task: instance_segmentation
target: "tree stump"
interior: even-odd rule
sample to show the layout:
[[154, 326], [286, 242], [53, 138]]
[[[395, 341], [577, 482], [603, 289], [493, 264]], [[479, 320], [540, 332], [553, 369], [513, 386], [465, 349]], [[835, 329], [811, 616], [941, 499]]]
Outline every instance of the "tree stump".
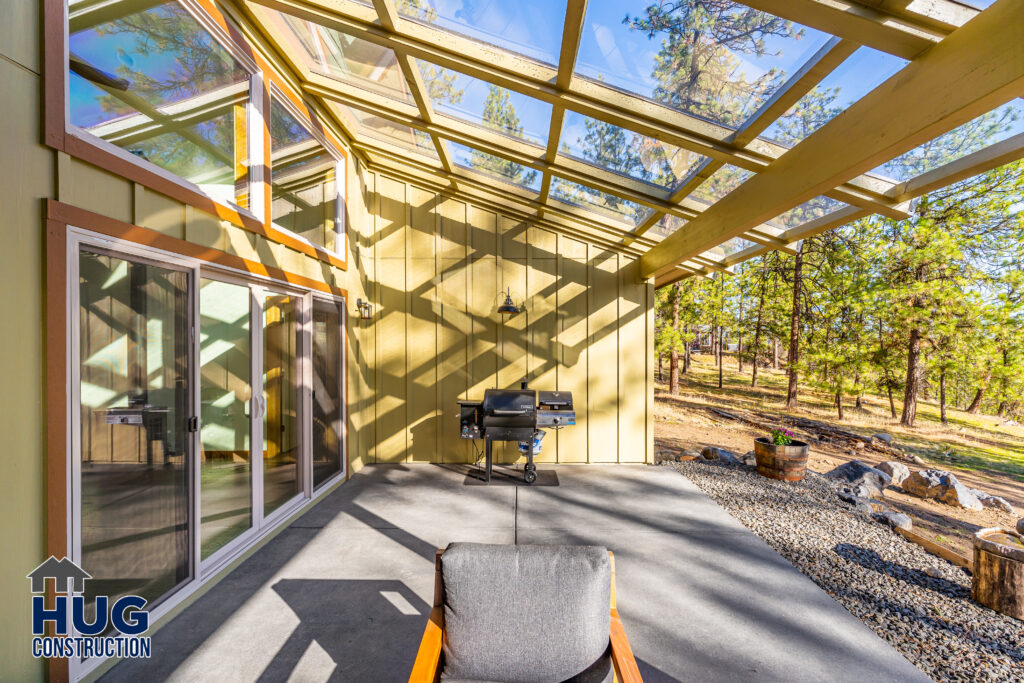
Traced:
[[972, 598], [980, 604], [1024, 622], [1024, 537], [1015, 531], [998, 527], [979, 530], [974, 537], [974, 552]]

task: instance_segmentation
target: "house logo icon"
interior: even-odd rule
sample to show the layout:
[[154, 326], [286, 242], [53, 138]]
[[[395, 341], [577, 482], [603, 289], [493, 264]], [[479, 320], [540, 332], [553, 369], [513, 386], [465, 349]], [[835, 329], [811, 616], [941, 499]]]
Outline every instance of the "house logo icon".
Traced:
[[55, 593], [68, 593], [68, 585], [69, 581], [73, 582], [72, 592], [82, 593], [85, 589], [85, 581], [93, 577], [67, 557], [59, 560], [52, 555], [26, 576], [31, 581], [31, 593], [45, 593], [47, 581], [52, 578]]

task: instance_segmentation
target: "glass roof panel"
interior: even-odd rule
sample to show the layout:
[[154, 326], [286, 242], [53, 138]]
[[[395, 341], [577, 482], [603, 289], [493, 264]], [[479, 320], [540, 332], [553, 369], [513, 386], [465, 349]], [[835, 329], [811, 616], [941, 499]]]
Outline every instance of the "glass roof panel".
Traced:
[[390, 143], [427, 156], [437, 160], [437, 152], [429, 135], [424, 132], [369, 113], [354, 107], [328, 102], [327, 104], [336, 112], [348, 128], [359, 137], [365, 136]]
[[740, 237], [734, 237], [719, 245], [700, 254], [701, 257], [707, 258], [715, 261], [720, 262], [728, 256], [756, 245], [756, 243], [747, 240]]
[[473, 124], [488, 128], [507, 136], [524, 140], [540, 146], [546, 146], [552, 108], [550, 104], [464, 74], [443, 69], [423, 60], [416, 60], [434, 110]]
[[771, 220], [769, 224], [787, 230], [832, 213], [846, 206], [844, 203], [824, 196], [819, 196], [784, 213]]
[[249, 163], [247, 146], [237, 143], [236, 128], [245, 123], [251, 76], [179, 2], [140, 4], [144, 9], [132, 12], [130, 7], [116, 19], [101, 11], [75, 22], [68, 44], [68, 123], [192, 183], [211, 198], [248, 208]]
[[412, 101], [410, 92], [394, 52], [389, 48], [273, 10], [267, 10], [271, 25], [275, 25], [292, 45], [292, 54], [302, 62], [308, 70], [323, 73], [346, 83], [372, 90], [406, 101]]
[[706, 160], [704, 156], [572, 111], [566, 111], [560, 144], [562, 152], [607, 170], [661, 187], [671, 189], [678, 187], [694, 167]]
[[643, 236], [659, 241], [672, 234], [688, 222], [687, 220], [670, 214], [666, 214], [649, 230]]
[[535, 60], [553, 65], [557, 64], [560, 51], [562, 31], [566, 10], [566, 0], [519, 0], [512, 2], [497, 0], [397, 0], [396, 4], [399, 12], [403, 17], [442, 28], [531, 58]]
[[636, 226], [643, 222], [654, 212], [652, 208], [552, 175], [549, 193], [551, 197], [560, 201], [594, 211], [599, 214]]
[[763, 136], [790, 147], [798, 143], [843, 111], [856, 101], [903, 68], [908, 62], [904, 59], [863, 46], [857, 50], [783, 115], [764, 131]]
[[1018, 98], [928, 142], [876, 168], [874, 172], [897, 180], [904, 181], [1016, 135], [1024, 132], [1024, 100]]
[[694, 190], [691, 196], [704, 203], [711, 204], [715, 203], [734, 190], [753, 175], [751, 171], [728, 164], [725, 164]]
[[727, 0], [712, 2], [653, 3], [648, 0], [627, 0], [623, 2], [589, 3], [577, 61], [577, 73], [662, 103], [683, 112], [736, 128], [829, 39], [827, 34]]
[[446, 141], [450, 153], [456, 165], [467, 170], [482, 174], [535, 192], [539, 192], [543, 175], [538, 171], [507, 160], [452, 141]]

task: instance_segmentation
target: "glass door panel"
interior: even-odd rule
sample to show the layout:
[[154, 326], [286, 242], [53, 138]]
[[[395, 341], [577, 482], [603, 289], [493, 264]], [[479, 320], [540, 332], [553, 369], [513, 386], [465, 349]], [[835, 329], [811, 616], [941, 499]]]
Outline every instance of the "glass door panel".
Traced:
[[199, 300], [200, 310], [199, 340], [200, 374], [200, 516], [201, 557], [205, 560], [252, 526], [252, 471], [250, 438], [251, 362], [251, 295], [248, 287], [202, 278], [200, 282]]
[[302, 491], [300, 471], [300, 432], [299, 413], [300, 409], [299, 334], [300, 327], [299, 315], [301, 298], [293, 295], [266, 292], [263, 303], [263, 367], [264, 371], [263, 480], [264, 516], [269, 515]]
[[189, 376], [191, 362], [189, 273], [85, 250], [79, 253], [79, 355], [81, 428], [80, 473], [80, 534], [82, 567], [94, 577], [85, 584], [88, 611], [95, 610], [95, 595], [109, 595], [111, 603], [120, 595], [137, 594], [154, 603], [191, 577], [190, 531]]
[[312, 473], [314, 489], [342, 470], [344, 449], [344, 419], [342, 386], [344, 349], [342, 335], [342, 323], [344, 312], [340, 303], [313, 298], [312, 325]]

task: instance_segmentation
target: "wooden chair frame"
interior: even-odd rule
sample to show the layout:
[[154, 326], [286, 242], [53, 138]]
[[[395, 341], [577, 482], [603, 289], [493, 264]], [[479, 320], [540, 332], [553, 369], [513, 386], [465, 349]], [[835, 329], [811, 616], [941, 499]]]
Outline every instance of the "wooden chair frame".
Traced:
[[[435, 558], [435, 585], [433, 605], [409, 679], [410, 683], [434, 683], [440, 679], [440, 665], [444, 635], [444, 586], [441, 568], [441, 559], [444, 549], [438, 549]], [[614, 671], [614, 681], [621, 683], [642, 683], [642, 679], [616, 607], [615, 572], [614, 554], [608, 551], [611, 568], [610, 605], [610, 625], [609, 638]]]

